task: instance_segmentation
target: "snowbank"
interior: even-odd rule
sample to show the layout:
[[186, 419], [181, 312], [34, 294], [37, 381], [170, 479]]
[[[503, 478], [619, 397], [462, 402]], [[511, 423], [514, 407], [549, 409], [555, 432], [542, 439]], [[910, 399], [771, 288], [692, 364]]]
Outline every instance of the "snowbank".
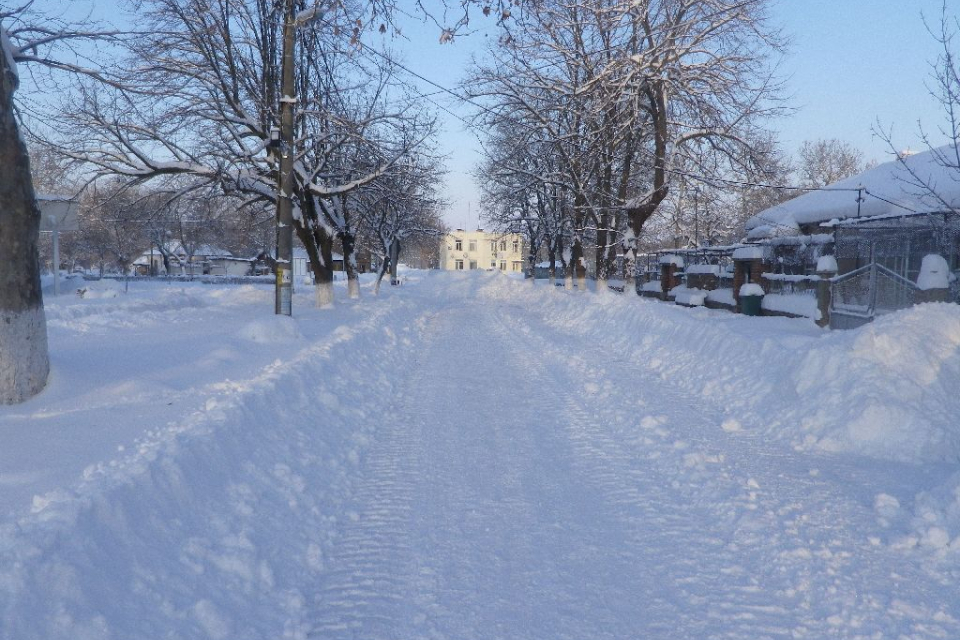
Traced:
[[960, 425], [955, 417], [960, 414], [960, 401], [956, 392], [960, 378], [960, 306], [945, 304], [925, 304], [903, 312], [882, 317], [857, 331], [832, 333], [800, 358], [789, 377], [802, 402], [786, 411], [781, 411], [785, 424], [797, 419], [799, 428], [793, 439], [831, 451], [842, 451], [908, 462], [960, 461]]
[[652, 280], [641, 285], [641, 290], [647, 292], [662, 292], [662, 284], [660, 280]]
[[762, 309], [770, 311], [784, 313], [815, 319], [819, 316], [818, 303], [815, 296], [798, 294], [768, 294], [763, 297], [762, 304]]
[[[544, 322], [555, 328], [578, 327], [596, 334], [596, 340], [644, 367], [655, 370], [692, 396], [711, 399], [758, 435], [780, 439], [797, 448], [853, 454], [913, 463], [960, 460], [960, 393], [960, 305], [927, 304], [886, 316], [856, 331], [824, 332], [811, 323], [775, 318], [750, 318], [714, 311], [659, 304], [632, 297], [604, 299], [602, 304], [575, 304], [564, 295], [554, 297], [541, 288], [509, 295], [538, 296], [529, 302], [541, 310]], [[797, 310], [810, 314], [817, 301], [811, 296], [792, 296], [805, 299]]]
[[670, 290], [670, 295], [674, 297], [676, 303], [680, 305], [691, 306], [700, 306], [704, 305], [707, 292], [696, 288], [691, 288], [680, 286]]
[[[298, 304], [299, 319], [273, 317], [269, 291], [240, 286], [214, 291], [208, 287], [194, 291], [162, 287], [145, 299], [85, 300], [50, 305], [51, 324], [62, 333], [94, 318], [93, 332], [139, 307], [143, 314], [112, 325], [108, 335], [121, 336], [128, 352], [117, 369], [100, 374], [120, 377], [115, 385], [95, 387], [108, 404], [77, 415], [74, 431], [102, 438], [100, 432], [115, 419], [151, 421], [123, 407], [136, 399], [122, 395], [133, 363], [153, 357], [150, 343], [137, 344], [139, 328], [155, 316], [168, 333], [203, 326], [188, 324], [183, 310], [203, 321], [218, 297], [228, 313], [210, 328], [212, 373], [233, 375], [202, 388], [199, 406], [140, 434], [132, 446], [121, 446], [85, 469], [78, 480], [33, 497], [32, 505], [0, 523], [0, 638], [302, 638], [312, 626], [305, 609], [312, 593], [301, 590], [321, 573], [336, 520], [344, 515], [360, 461], [395, 402], [396, 373], [408, 363], [425, 322], [417, 305], [387, 296], [324, 312]], [[252, 369], [239, 367], [245, 358], [226, 359], [235, 348], [255, 362], [269, 352], [256, 345], [266, 341], [271, 348], [284, 344], [284, 357]], [[173, 355], [187, 366], [170, 373], [191, 379], [207, 366], [202, 349]], [[42, 417], [45, 398], [4, 411]], [[253, 317], [238, 329], [222, 330], [235, 318]], [[172, 395], [179, 405], [189, 407], [188, 398]], [[52, 394], [70, 394], [54, 382]]]
[[736, 305], [736, 301], [734, 297], [732, 288], [721, 288], [707, 292], [706, 300], [733, 307]]

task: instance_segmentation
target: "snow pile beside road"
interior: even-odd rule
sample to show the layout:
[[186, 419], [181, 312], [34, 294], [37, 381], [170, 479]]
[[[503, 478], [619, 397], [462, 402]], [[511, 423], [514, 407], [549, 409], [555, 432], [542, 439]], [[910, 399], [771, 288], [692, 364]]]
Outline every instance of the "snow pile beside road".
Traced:
[[844, 451], [909, 462], [960, 460], [960, 341], [960, 306], [945, 304], [926, 304], [897, 314], [886, 316], [856, 331], [832, 333], [802, 356], [791, 377], [801, 403], [787, 412], [781, 420], [788, 428], [792, 417], [801, 428], [805, 441], [831, 451]]
[[609, 344], [612, 357], [627, 358], [639, 368], [652, 370], [691, 396], [714, 401], [721, 411], [753, 433], [786, 440], [795, 447], [849, 453], [905, 462], [960, 461], [960, 343], [960, 306], [931, 303], [885, 317], [859, 330], [828, 332], [817, 329], [812, 321], [774, 318], [751, 318], [703, 309], [687, 309], [630, 296], [588, 295], [530, 287], [505, 281], [485, 293], [503, 301], [524, 292], [549, 326], [579, 335], [592, 335], [598, 344]]
[[[351, 319], [313, 342], [305, 341], [293, 357], [267, 366], [251, 378], [214, 383], [200, 409], [147, 433], [115, 460], [90, 465], [78, 484], [34, 497], [31, 511], [0, 524], [0, 638], [304, 638], [310, 625], [305, 608], [310, 594], [301, 590], [316, 583], [338, 518], [350, 513], [348, 501], [359, 465], [382, 420], [393, 411], [396, 376], [418, 341], [417, 320], [421, 314], [412, 303], [380, 298], [375, 304], [357, 305]], [[296, 320], [265, 319], [248, 325], [243, 332], [255, 338], [281, 329], [286, 340], [297, 340]], [[62, 322], [74, 313], [62, 308], [53, 314]], [[325, 320], [315, 311], [311, 322]]]

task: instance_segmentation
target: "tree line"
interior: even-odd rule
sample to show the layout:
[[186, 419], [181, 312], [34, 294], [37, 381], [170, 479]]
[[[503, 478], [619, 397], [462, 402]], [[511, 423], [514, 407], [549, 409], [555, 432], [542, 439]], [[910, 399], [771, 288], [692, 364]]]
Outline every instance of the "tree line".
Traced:
[[[629, 279], [637, 253], [666, 247], [687, 248], [734, 243], [742, 237], [744, 221], [764, 209], [872, 167], [860, 151], [840, 139], [805, 141], [793, 161], [778, 142], [773, 126], [790, 112], [777, 69], [787, 41], [769, 17], [769, 0], [664, 0], [579, 2], [572, 0], [542, 0], [506, 28], [506, 33], [460, 88], [476, 106], [474, 121], [483, 133], [485, 158], [475, 172], [489, 221], [494, 227], [525, 234], [530, 266], [545, 255], [552, 275], [562, 267], [569, 287], [577, 279], [582, 289], [590, 253], [599, 291], [616, 268]], [[935, 63], [931, 93], [945, 108], [948, 146], [937, 152], [940, 164], [957, 170], [960, 93], [954, 43], [959, 26], [944, 4], [940, 24], [929, 29], [944, 51]], [[879, 130], [898, 159], [904, 158], [889, 137]], [[915, 187], [936, 191], [917, 177]], [[937, 145], [921, 131], [921, 137], [932, 150]]]

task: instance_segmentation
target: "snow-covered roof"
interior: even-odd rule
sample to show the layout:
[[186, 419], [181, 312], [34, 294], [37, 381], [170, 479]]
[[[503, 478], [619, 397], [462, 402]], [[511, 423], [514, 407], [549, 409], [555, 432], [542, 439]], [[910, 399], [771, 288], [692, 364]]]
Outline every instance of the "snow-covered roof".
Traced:
[[[861, 218], [892, 215], [901, 216], [905, 214], [941, 212], [948, 208], [960, 209], [960, 172], [937, 161], [937, 154], [954, 154], [954, 147], [949, 146], [908, 156], [901, 161], [895, 160], [877, 166], [862, 173], [830, 185], [823, 190], [810, 192], [764, 211], [747, 221], [746, 229], [754, 233], [752, 237], [763, 236], [768, 237], [792, 232], [799, 225], [851, 218], [858, 216], [858, 188], [863, 187], [864, 202], [860, 203], [859, 214]], [[944, 202], [917, 185], [917, 180], [932, 187]]]
[[[193, 253], [194, 258], [215, 257], [225, 258], [234, 257], [230, 251], [211, 245], [198, 245]], [[172, 256], [179, 259], [185, 259], [188, 254], [187, 252], [179, 241], [168, 241], [164, 246], [166, 251]], [[149, 264], [151, 253], [157, 261], [160, 259], [160, 252], [153, 247], [144, 251], [140, 256], [133, 264], [138, 265], [144, 265]]]
[[233, 257], [232, 252], [222, 248], [211, 245], [199, 245], [194, 252], [194, 255], [200, 255], [208, 257]]

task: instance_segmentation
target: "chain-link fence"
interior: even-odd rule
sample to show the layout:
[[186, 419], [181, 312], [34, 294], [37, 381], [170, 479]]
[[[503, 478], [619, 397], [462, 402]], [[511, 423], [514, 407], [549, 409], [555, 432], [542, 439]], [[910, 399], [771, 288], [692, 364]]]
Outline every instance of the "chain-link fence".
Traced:
[[830, 319], [832, 328], [854, 328], [872, 321], [875, 316], [907, 308], [915, 304], [919, 290], [916, 284], [882, 265], [873, 263], [837, 277], [832, 281]]

